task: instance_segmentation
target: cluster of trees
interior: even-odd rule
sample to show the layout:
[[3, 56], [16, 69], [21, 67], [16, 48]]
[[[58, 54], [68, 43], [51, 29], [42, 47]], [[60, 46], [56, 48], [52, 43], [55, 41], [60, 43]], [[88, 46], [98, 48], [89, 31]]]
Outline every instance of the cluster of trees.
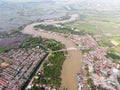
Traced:
[[7, 46], [5, 47], [0, 47], [0, 53], [3, 53], [9, 51], [12, 47]]
[[31, 37], [29, 37], [18, 47], [23, 48], [27, 48], [39, 46], [45, 49], [45, 50], [49, 50], [48, 49], [52, 51], [60, 50], [61, 49], [65, 47], [64, 45], [59, 42], [56, 41], [52, 39], [50, 40], [45, 38], [39, 37], [33, 37], [35, 38]]
[[116, 54], [112, 53], [107, 53], [106, 57], [109, 58], [116, 59], [120, 59], [120, 56]]
[[89, 71], [88, 64], [86, 64], [85, 67], [85, 72], [87, 77], [89, 77]]
[[53, 51], [59, 50], [65, 48], [65, 46], [59, 42], [54, 41], [56, 40], [51, 40], [50, 43], [47, 44], [47, 48], [48, 48]]
[[35, 29], [42, 29], [55, 32], [64, 33], [69, 33], [78, 35], [82, 35], [85, 34], [84, 30], [78, 31], [80, 32], [75, 31], [75, 28], [71, 29], [73, 28], [62, 26], [64, 27], [56, 27], [53, 25], [46, 25], [46, 26], [41, 24], [39, 25], [34, 26]]
[[50, 40], [45, 38], [39, 37], [29, 37], [18, 47], [22, 48], [26, 48], [27, 50], [27, 48], [36, 47], [38, 46], [42, 48], [43, 50], [47, 50], [49, 48], [45, 46], [50, 42]]
[[96, 86], [94, 84], [93, 80], [90, 78], [87, 79], [87, 84], [90, 86], [91, 90], [96, 90]]
[[94, 85], [94, 83], [92, 79], [93, 78], [88, 78], [87, 80], [87, 84], [90, 86], [91, 90], [109, 90], [107, 89], [102, 87], [102, 85], [97, 85], [99, 86]]
[[120, 77], [117, 78], [119, 83], [120, 85]]
[[113, 45], [109, 40], [109, 39], [105, 37], [100, 41], [98, 43], [99, 45], [105, 47], [105, 46], [109, 47], [113, 47]]
[[[65, 52], [55, 52], [57, 53], [52, 53], [48, 58], [48, 62], [44, 64], [44, 68], [45, 76], [46, 78], [50, 78], [50, 80], [48, 84], [54, 84], [58, 89], [60, 87], [61, 79], [60, 77], [63, 63], [65, 59]], [[50, 43], [47, 44], [47, 46], [50, 50], [54, 51], [59, 50], [64, 48], [65, 46], [59, 42], [54, 41], [56, 40], [51, 40]]]
[[65, 59], [65, 56], [63, 52], [58, 52], [60, 53], [54, 53], [50, 56], [49, 57], [48, 59], [49, 61], [50, 66], [45, 65], [44, 67], [45, 77], [50, 78], [50, 80], [48, 84], [52, 84], [56, 86], [58, 89], [60, 87], [61, 83], [61, 78], [60, 77], [63, 63]]
[[98, 61], [99, 59], [96, 57], [94, 57], [94, 61]]
[[[38, 76], [38, 79], [35, 80], [34, 83], [35, 84], [33, 88], [30, 90], [45, 90], [41, 88], [41, 89], [35, 86], [37, 84], [41, 84], [46, 85], [52, 87], [56, 87], [58, 89], [60, 87], [61, 83], [61, 79], [60, 77], [63, 63], [65, 59], [65, 54], [67, 53], [63, 52], [53, 52], [55, 53], [51, 53], [48, 58], [47, 62], [45, 62], [43, 66], [44, 66], [44, 68], [42, 72], [45, 74], [40, 74], [36, 75]], [[64, 48], [64, 45], [59, 42], [58, 42], [54, 40], [50, 40], [49, 43], [46, 43], [45, 47], [51, 49], [49, 50], [54, 51], [59, 50]]]
[[113, 60], [111, 61], [118, 64], [120, 61], [120, 55], [116, 53], [114, 49], [109, 49], [111, 50], [108, 50], [106, 57], [109, 58], [110, 58]]
[[82, 50], [82, 52], [83, 54], [91, 52], [90, 51], [90, 49], [86, 49]]
[[33, 27], [37, 29], [42, 29], [50, 31], [64, 33], [62, 32], [67, 33], [72, 30], [70, 29], [72, 28], [62, 27], [56, 27], [53, 25], [45, 25], [39, 24], [41, 25], [37, 25]]
[[22, 48], [26, 48], [35, 46], [40, 45], [41, 42], [42, 44], [42, 38], [40, 37], [32, 38], [34, 37], [30, 37], [24, 41], [20, 46]]

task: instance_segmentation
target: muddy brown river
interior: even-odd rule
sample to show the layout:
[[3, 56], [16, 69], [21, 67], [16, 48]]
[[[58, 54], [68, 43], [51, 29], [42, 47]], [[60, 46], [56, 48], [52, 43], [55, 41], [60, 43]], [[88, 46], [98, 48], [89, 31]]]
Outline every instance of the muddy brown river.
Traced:
[[[61, 73], [62, 83], [61, 81], [62, 86], [63, 86], [67, 88], [69, 89], [67, 90], [78, 90], [78, 84], [77, 80], [76, 73], [80, 72], [82, 56], [81, 51], [77, 50], [72, 50], [74, 51], [68, 51], [68, 56], [65, 61], [62, 67], [62, 72], [61, 70], [62, 74]], [[51, 39], [55, 39], [56, 41], [60, 41], [62, 43], [67, 47], [65, 48], [76, 47], [77, 49], [77, 46], [70, 40], [56, 33], [57, 34], [50, 33], [42, 32], [38, 30], [39, 31], [37, 31], [32, 28], [36, 25], [38, 25], [38, 23], [34, 23], [30, 25], [27, 25], [22, 32], [26, 34], [28, 34], [36, 36], [40, 36]]]

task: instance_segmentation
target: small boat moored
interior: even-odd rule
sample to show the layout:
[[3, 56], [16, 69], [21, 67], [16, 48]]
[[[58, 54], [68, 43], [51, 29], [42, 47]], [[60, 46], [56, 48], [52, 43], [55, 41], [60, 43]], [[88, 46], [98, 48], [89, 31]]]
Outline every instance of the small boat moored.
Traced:
[[78, 90], [82, 90], [83, 85], [82, 81], [83, 83], [83, 79], [80, 74], [81, 73], [77, 73], [78, 85]]

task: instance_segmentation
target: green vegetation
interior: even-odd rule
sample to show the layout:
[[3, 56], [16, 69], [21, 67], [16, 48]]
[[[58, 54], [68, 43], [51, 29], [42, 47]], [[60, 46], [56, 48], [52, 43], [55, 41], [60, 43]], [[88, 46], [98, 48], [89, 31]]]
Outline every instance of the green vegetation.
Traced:
[[118, 46], [113, 48], [112, 47], [113, 52], [120, 53], [120, 46]]
[[[34, 85], [31, 90], [44, 90], [44, 88], [40, 88], [36, 86], [36, 84], [40, 84], [45, 85], [52, 87], [55, 86], [53, 87], [59, 88], [61, 84], [61, 79], [60, 77], [63, 63], [65, 59], [66, 52], [58, 52], [56, 53], [50, 53], [49, 57], [48, 58], [47, 62], [45, 62], [43, 66], [44, 68], [42, 72], [45, 73], [43, 74], [38, 74], [41, 73], [40, 71], [37, 75], [38, 79], [34, 79], [33, 85], [34, 83]], [[20, 47], [21, 48], [26, 48], [35, 47], [39, 46], [46, 50], [53, 51], [59, 50], [65, 48], [65, 46], [59, 42], [56, 41], [51, 39], [51, 40], [46, 39], [44, 38], [38, 37], [32, 38], [34, 37], [30, 37], [28, 38], [24, 41]]]
[[120, 85], [120, 77], [117, 78], [119, 83]]
[[98, 61], [99, 59], [96, 57], [94, 57], [94, 61]]
[[20, 48], [26, 48], [38, 46], [42, 43], [43, 43], [43, 39], [41, 37], [37, 37], [35, 38], [31, 37], [27, 39], [21, 44], [23, 45], [20, 45]]
[[120, 43], [120, 36], [115, 36], [111, 38], [113, 39], [118, 43]]
[[104, 18], [100, 19], [102, 18], [98, 19], [100, 18], [90, 17], [92, 18], [86, 18], [86, 20], [85, 21], [92, 24], [93, 25], [99, 25], [100, 27], [100, 29], [107, 31], [119, 29], [120, 25], [117, 23], [112, 22], [114, 21], [110, 21], [109, 22], [110, 18], [107, 20]]
[[102, 40], [98, 42], [98, 45], [104, 47], [105, 47], [105, 44]]
[[50, 82], [49, 80], [48, 84], [52, 83], [53, 84], [58, 88], [59, 88], [61, 84], [60, 85], [61, 81], [61, 78], [60, 77], [63, 63], [65, 59], [64, 53], [62, 52], [58, 52], [60, 53], [53, 53], [50, 57], [49, 55], [48, 61], [49, 59], [49, 63], [53, 66], [49, 66], [45, 65], [44, 67], [46, 68], [44, 68], [45, 76], [46, 78], [50, 78]]
[[109, 52], [116, 53], [120, 54], [120, 46], [118, 44], [118, 46], [110, 48], [109, 51]]
[[0, 47], [0, 53], [3, 53], [8, 51], [13, 47], [8, 47], [10, 46], [6, 47]]
[[46, 25], [48, 26], [42, 25], [41, 24], [39, 25], [34, 26], [35, 29], [42, 29], [54, 32], [64, 33], [68, 33], [80, 35], [84, 34], [84, 31], [82, 30], [78, 31], [80, 32], [73, 30], [76, 28], [66, 27], [56, 27], [52, 25]]
[[52, 26], [54, 25], [46, 25], [48, 26], [42, 25], [41, 24], [39, 25], [34, 26], [34, 28], [47, 30], [50, 31], [64, 33], [62, 32], [66, 33], [70, 30], [72, 29], [68, 28], [64, 28], [63, 26], [63, 28]]
[[46, 45], [44, 46], [47, 48], [48, 48], [53, 51], [59, 50], [64, 48], [65, 46], [59, 42], [57, 42], [54, 40], [50, 40], [50, 42]]
[[116, 54], [112, 53], [107, 53], [106, 57], [109, 58], [116, 59], [120, 59], [120, 56]]
[[78, 21], [74, 23], [70, 23], [63, 25], [70, 28], [75, 28], [75, 30], [79, 32], [80, 31], [82, 30], [89, 33], [93, 32], [97, 32], [95, 31], [97, 30], [95, 25], [87, 24], [82, 23], [79, 21]]
[[90, 85], [91, 90], [96, 90], [96, 86], [94, 84], [93, 80], [90, 78], [87, 79], [87, 84]]
[[108, 58], [112, 58], [112, 60], [114, 63], [118, 63], [120, 60], [120, 56], [114, 53], [110, 53], [108, 52], [106, 56]]
[[120, 24], [118, 23], [113, 22], [112, 20], [110, 21], [108, 20], [112, 19], [110, 17], [107, 21], [106, 18], [104, 18], [100, 19], [102, 18], [98, 19], [100, 18], [90, 16], [90, 17], [84, 15], [83, 14], [84, 18], [83, 20], [79, 20], [73, 23], [68, 23], [64, 25], [65, 27], [74, 28], [75, 28], [75, 30], [79, 32], [79, 31], [83, 30], [84, 32], [91, 33], [102, 33], [100, 32], [107, 33], [105, 32], [111, 33], [111, 30], [113, 33], [114, 29], [116, 34], [116, 30], [119, 30]]
[[98, 43], [99, 46], [106, 47], [110, 47], [110, 48], [114, 46], [111, 42], [109, 37], [105, 36], [104, 37], [103, 35], [102, 40], [101, 39]]
[[120, 60], [119, 59], [116, 59], [112, 60], [113, 62], [118, 64]]
[[106, 89], [99, 86], [95, 86], [93, 80], [90, 78], [87, 79], [87, 84], [90, 86], [91, 90], [106, 90]]
[[[65, 54], [67, 53], [63, 52], [59, 52], [55, 53], [51, 53], [49, 57], [48, 56], [48, 61], [46, 63], [45, 62], [43, 66], [44, 68], [42, 72], [45, 74], [39, 74], [40, 72], [37, 74], [38, 78], [39, 79], [35, 79], [34, 81], [34, 88], [33, 86], [31, 90], [43, 90], [45, 89], [40, 89], [36, 86], [35, 85], [38, 84], [42, 84], [53, 87], [54, 86], [58, 89], [60, 87], [61, 83], [61, 79], [60, 77], [63, 63], [65, 59]], [[59, 50], [64, 48], [64, 45], [59, 42], [57, 42], [54, 40], [50, 40], [49, 43], [46, 43], [45, 48], [48, 48], [53, 51]]]
[[82, 50], [82, 52], [83, 54], [91, 52], [90, 51], [90, 49], [86, 49]]
[[89, 64], [85, 65], [85, 72], [87, 77], [89, 77], [89, 70], [88, 65]]

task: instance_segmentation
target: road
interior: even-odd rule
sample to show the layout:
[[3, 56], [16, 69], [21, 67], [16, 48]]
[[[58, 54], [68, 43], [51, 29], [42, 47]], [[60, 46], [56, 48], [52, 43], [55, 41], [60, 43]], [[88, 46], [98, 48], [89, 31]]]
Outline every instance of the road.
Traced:
[[[80, 50], [74, 50], [72, 51], [68, 51], [68, 53], [69, 57], [67, 58], [66, 59], [63, 65], [61, 73], [63, 74], [61, 74], [62, 82], [61, 81], [62, 86], [63, 86], [67, 88], [69, 89], [67, 90], [77, 90], [78, 88], [78, 84], [76, 76], [76, 73], [80, 72], [81, 68], [81, 65], [82, 55]], [[26, 26], [22, 32], [25, 34], [29, 34], [35, 36], [41, 36], [45, 38], [52, 39], [56, 39], [54, 40], [59, 41], [65, 45], [67, 49], [68, 48], [71, 47], [78, 48], [72, 41], [62, 36], [57, 33], [53, 34], [55, 33], [50, 33], [42, 32], [39, 30], [35, 31], [33, 27], [36, 25], [43, 24], [47, 23], [46, 22], [43, 22], [39, 23], [34, 23]], [[76, 20], [77, 15], [75, 13], [74, 16], [73, 14], [69, 20], [59, 21], [52, 22], [52, 24], [61, 23], [65, 23], [70, 22]]]

